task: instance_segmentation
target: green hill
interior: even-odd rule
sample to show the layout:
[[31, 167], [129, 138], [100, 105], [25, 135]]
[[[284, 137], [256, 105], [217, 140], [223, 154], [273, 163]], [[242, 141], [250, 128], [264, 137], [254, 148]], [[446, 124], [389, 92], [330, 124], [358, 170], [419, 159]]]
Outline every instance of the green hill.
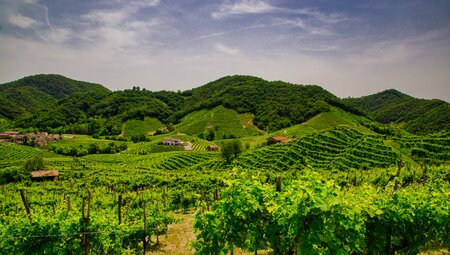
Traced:
[[123, 132], [124, 136], [126, 137], [130, 137], [134, 135], [143, 135], [147, 136], [150, 133], [164, 127], [164, 123], [163, 125], [158, 119], [154, 118], [145, 117], [145, 119], [143, 120], [135, 120], [137, 119], [129, 120], [124, 123]]
[[210, 129], [214, 131], [215, 135], [215, 139], [221, 139], [229, 137], [238, 137], [255, 136], [262, 133], [252, 122], [253, 116], [250, 114], [239, 114], [234, 110], [228, 109], [222, 106], [219, 106], [209, 110], [205, 109], [191, 113], [186, 116], [175, 126], [177, 132], [184, 133], [190, 135], [197, 135], [205, 133]]
[[426, 134], [450, 129], [450, 104], [444, 101], [435, 99], [431, 100], [422, 99], [418, 99], [402, 93], [398, 91], [391, 89], [376, 94], [358, 98], [350, 98], [345, 100], [364, 109], [373, 119], [382, 123], [405, 123], [405, 129], [409, 132], [419, 134]]
[[255, 116], [253, 121], [256, 126], [267, 131], [273, 131], [293, 125], [302, 123], [314, 116], [320, 113], [329, 111], [331, 106], [336, 106], [360, 115], [358, 109], [348, 105], [343, 101], [317, 85], [297, 85], [279, 81], [271, 82], [255, 77], [247, 76], [240, 76], [236, 75], [222, 78], [197, 88], [183, 92], [182, 95], [186, 97], [185, 104], [175, 117], [182, 117], [191, 112], [206, 109], [211, 109], [220, 105], [230, 109], [234, 109], [239, 113], [250, 113]]
[[46, 111], [53, 110], [55, 106], [64, 105], [64, 102], [57, 101], [79, 93], [83, 93], [83, 97], [93, 94], [100, 94], [104, 95], [110, 93], [108, 89], [98, 84], [91, 83], [73, 80], [60, 75], [46, 74], [30, 76], [8, 83], [0, 84], [0, 113], [3, 117], [14, 120], [28, 114], [35, 114], [41, 111]]

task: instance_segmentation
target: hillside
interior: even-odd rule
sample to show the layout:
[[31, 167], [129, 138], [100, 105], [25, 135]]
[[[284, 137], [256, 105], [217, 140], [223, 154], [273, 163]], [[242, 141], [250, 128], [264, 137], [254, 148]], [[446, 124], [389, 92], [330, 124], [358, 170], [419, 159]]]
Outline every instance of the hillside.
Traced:
[[255, 125], [261, 129], [269, 131], [273, 131], [293, 125], [301, 123], [320, 113], [329, 111], [332, 105], [339, 107], [358, 114], [360, 113], [356, 108], [346, 105], [346, 103], [329, 92], [318, 86], [314, 85], [298, 85], [287, 83], [280, 81], [270, 82], [256, 77], [235, 75], [222, 78], [197, 88], [183, 92], [182, 95], [186, 97], [186, 103], [176, 117], [185, 115], [186, 113], [203, 109], [211, 109], [217, 106], [221, 105], [227, 108], [236, 110], [239, 113], [252, 113], [255, 117], [253, 121]]
[[62, 105], [56, 102], [59, 100], [79, 93], [98, 94], [104, 95], [111, 92], [102, 85], [91, 83], [73, 80], [60, 75], [48, 74], [41, 74], [39, 75], [30, 76], [8, 83], [0, 84], [0, 114], [9, 119], [14, 119], [30, 113], [35, 113], [41, 110], [48, 110], [57, 105]]
[[242, 137], [258, 135], [262, 133], [252, 122], [253, 118], [252, 114], [238, 114], [236, 111], [219, 106], [210, 110], [202, 110], [191, 113], [184, 117], [175, 127], [176, 131], [190, 135], [200, 135], [206, 133], [210, 128], [214, 135], [215, 140], [230, 137], [231, 134], [234, 137]]
[[444, 101], [435, 99], [431, 100], [422, 99], [418, 99], [392, 89], [375, 94], [358, 98], [349, 98], [345, 100], [362, 108], [375, 120], [384, 123], [400, 123], [405, 122], [405, 129], [409, 132], [419, 134], [425, 134], [450, 129], [450, 104]]

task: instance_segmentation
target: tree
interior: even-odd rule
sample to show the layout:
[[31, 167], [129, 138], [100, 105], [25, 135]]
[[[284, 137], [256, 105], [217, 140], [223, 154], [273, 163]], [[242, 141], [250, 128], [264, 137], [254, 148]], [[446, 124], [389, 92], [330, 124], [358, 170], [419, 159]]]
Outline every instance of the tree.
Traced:
[[32, 171], [44, 170], [45, 169], [45, 165], [43, 159], [40, 157], [36, 157], [31, 159], [30, 159], [25, 162], [24, 166], [24, 170], [27, 171], [31, 172]]
[[242, 151], [242, 144], [240, 140], [237, 139], [233, 140], [224, 142], [221, 148], [221, 154], [224, 159], [228, 162], [230, 162], [233, 158], [237, 158]]
[[213, 129], [208, 129], [206, 135], [206, 140], [211, 141], [213, 141], [215, 138], [215, 133]]

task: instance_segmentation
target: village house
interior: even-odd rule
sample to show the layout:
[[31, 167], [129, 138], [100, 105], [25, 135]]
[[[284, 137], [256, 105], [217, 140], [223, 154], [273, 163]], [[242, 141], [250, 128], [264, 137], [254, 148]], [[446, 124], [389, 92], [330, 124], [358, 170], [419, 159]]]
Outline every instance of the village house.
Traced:
[[163, 145], [174, 146], [179, 146], [184, 145], [184, 142], [179, 139], [171, 138], [164, 138], [163, 143], [162, 141]]
[[11, 138], [13, 136], [19, 135], [20, 133], [21, 132], [11, 131], [7, 131], [5, 132], [0, 132], [0, 138]]
[[277, 143], [285, 143], [289, 142], [289, 139], [286, 138], [282, 136], [274, 136], [276, 137], [272, 137], [268, 139], [267, 144], [269, 145]]
[[219, 146], [215, 144], [207, 146], [207, 150], [210, 151], [218, 151], [219, 150]]
[[35, 171], [31, 172], [31, 176], [32, 180], [38, 181], [43, 180], [58, 180], [59, 178], [59, 174], [58, 170], [44, 170], [42, 171]]
[[60, 140], [60, 135], [56, 134], [52, 135], [51, 133], [49, 136], [48, 132], [40, 132], [36, 133], [32, 132], [23, 134], [19, 132], [13, 131], [8, 131], [6, 132], [1, 132], [0, 135], [0, 140], [3, 141], [8, 140], [11, 142], [20, 144], [26, 142], [30, 142], [33, 138], [37, 145], [41, 146], [45, 145], [48, 141], [56, 141]]

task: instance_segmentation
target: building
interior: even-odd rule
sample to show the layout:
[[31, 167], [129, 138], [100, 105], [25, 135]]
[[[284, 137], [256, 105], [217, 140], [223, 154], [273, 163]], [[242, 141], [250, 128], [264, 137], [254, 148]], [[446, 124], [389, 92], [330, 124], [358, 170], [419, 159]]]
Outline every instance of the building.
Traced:
[[59, 174], [58, 170], [44, 170], [42, 171], [35, 171], [31, 172], [31, 177], [32, 179], [37, 181], [42, 180], [58, 180], [59, 178]]
[[219, 146], [215, 144], [207, 146], [207, 150], [210, 151], [218, 151], [219, 150]]
[[267, 144], [272, 145], [270, 144], [281, 143], [285, 143], [289, 142], [289, 139], [286, 138], [282, 136], [274, 136], [276, 137], [272, 137], [268, 139]]
[[19, 135], [21, 133], [14, 131], [8, 131], [4, 132], [0, 132], [0, 138], [11, 138], [11, 137]]
[[163, 143], [162, 141], [163, 145], [174, 146], [179, 146], [184, 145], [183, 141], [179, 140], [181, 139], [169, 138], [164, 138]]

